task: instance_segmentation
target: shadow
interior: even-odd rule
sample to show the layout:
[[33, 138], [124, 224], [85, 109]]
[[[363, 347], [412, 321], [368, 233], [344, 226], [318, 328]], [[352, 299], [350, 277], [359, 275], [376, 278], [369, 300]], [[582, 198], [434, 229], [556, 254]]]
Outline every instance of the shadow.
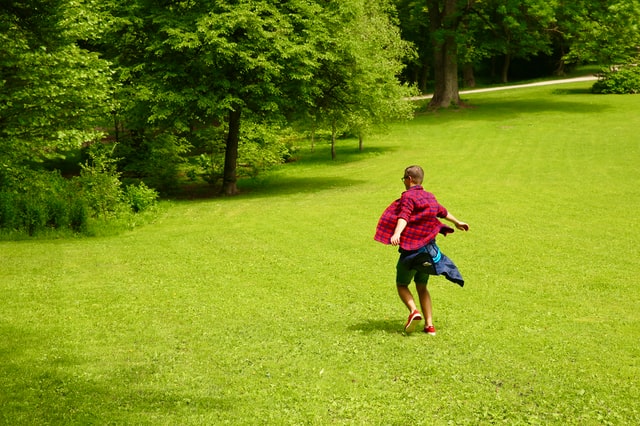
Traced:
[[591, 91], [591, 87], [587, 87], [589, 88], [565, 88], [567, 89], [562, 88], [554, 89], [552, 92], [553, 95], [594, 95]]
[[436, 119], [438, 123], [448, 122], [473, 121], [500, 121], [533, 114], [553, 112], [567, 114], [596, 115], [611, 108], [606, 105], [566, 100], [562, 100], [562, 96], [573, 94], [572, 89], [556, 89], [564, 93], [555, 97], [547, 97], [524, 99], [499, 99], [494, 97], [488, 98], [476, 98], [469, 100], [465, 99], [468, 105], [467, 107], [458, 109], [442, 110], [421, 113], [417, 115], [416, 119], [425, 122]]
[[233, 411], [242, 400], [233, 396], [216, 393], [204, 396], [196, 390], [180, 392], [163, 389], [154, 384], [155, 376], [163, 366], [156, 363], [120, 365], [109, 374], [94, 375], [84, 368], [92, 361], [77, 355], [72, 348], [65, 348], [61, 345], [48, 344], [47, 336], [39, 336], [21, 329], [4, 326], [0, 328], [0, 405], [0, 424], [105, 424], [129, 424], [137, 411], [156, 418], [175, 419], [182, 413], [188, 413], [195, 410], [208, 411]]
[[365, 160], [397, 150], [397, 147], [381, 146], [366, 146], [366, 139], [363, 151], [358, 150], [358, 141], [354, 139], [338, 140], [336, 148], [336, 160], [331, 159], [330, 145], [323, 141], [317, 143], [313, 151], [307, 146], [297, 152], [295, 160], [265, 172], [253, 178], [247, 177], [238, 179], [239, 196], [226, 197], [220, 194], [221, 184], [213, 185], [204, 182], [183, 184], [162, 197], [175, 202], [214, 199], [227, 199], [232, 200], [244, 197], [263, 197], [315, 193], [320, 191], [350, 187], [367, 182], [363, 180], [329, 177], [318, 177], [308, 176], [308, 169], [298, 175], [288, 172], [286, 177], [277, 172], [285, 167], [289, 172], [297, 167], [320, 166], [337, 166]]
[[381, 146], [367, 146], [367, 139], [365, 138], [364, 143], [364, 147], [362, 151], [358, 150], [358, 141], [355, 139], [341, 139], [336, 142], [336, 159], [331, 159], [330, 143], [327, 141], [322, 141], [316, 145], [312, 152], [309, 146], [297, 154], [297, 160], [292, 164], [317, 165], [327, 165], [349, 163], [365, 160], [373, 156], [377, 156], [389, 153], [398, 149], [397, 147]]
[[240, 186], [241, 193], [240, 197], [246, 196], [251, 198], [300, 194], [309, 194], [329, 190], [351, 187], [366, 183], [364, 180], [330, 177], [290, 177], [276, 176], [250, 182], [243, 182]]
[[239, 194], [235, 196], [226, 196], [220, 195], [220, 187], [204, 183], [190, 185], [179, 192], [173, 193], [165, 198], [176, 202], [214, 199], [231, 201], [246, 198], [256, 198], [273, 197], [285, 195], [318, 193], [322, 191], [350, 187], [367, 182], [362, 180], [328, 177], [298, 177], [266, 176], [256, 178], [239, 180], [238, 184]]
[[403, 335], [402, 322], [398, 320], [367, 320], [367, 321], [352, 325], [347, 330], [361, 332], [367, 334], [376, 333], [381, 331], [386, 333]]

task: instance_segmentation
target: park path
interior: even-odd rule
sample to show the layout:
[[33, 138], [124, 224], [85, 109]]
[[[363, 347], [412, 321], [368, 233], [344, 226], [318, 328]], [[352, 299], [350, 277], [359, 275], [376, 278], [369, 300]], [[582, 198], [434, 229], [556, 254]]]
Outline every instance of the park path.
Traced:
[[[584, 76], [581, 77], [553, 80], [538, 82], [522, 84], [476, 89], [460, 91], [460, 95], [495, 91], [506, 90], [530, 87], [552, 85], [588, 81], [593, 81], [597, 80], [597, 76]], [[429, 99], [433, 97], [432, 94], [428, 94], [409, 98], [412, 100], [418, 100]]]

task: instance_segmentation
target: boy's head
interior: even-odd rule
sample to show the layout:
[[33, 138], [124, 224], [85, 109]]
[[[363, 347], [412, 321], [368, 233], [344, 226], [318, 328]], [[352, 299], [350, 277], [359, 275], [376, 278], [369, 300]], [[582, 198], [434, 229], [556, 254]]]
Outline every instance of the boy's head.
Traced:
[[412, 182], [417, 185], [421, 185], [423, 181], [424, 177], [424, 172], [422, 168], [420, 166], [416, 165], [412, 165], [412, 166], [407, 167], [404, 172], [404, 177], [410, 177]]

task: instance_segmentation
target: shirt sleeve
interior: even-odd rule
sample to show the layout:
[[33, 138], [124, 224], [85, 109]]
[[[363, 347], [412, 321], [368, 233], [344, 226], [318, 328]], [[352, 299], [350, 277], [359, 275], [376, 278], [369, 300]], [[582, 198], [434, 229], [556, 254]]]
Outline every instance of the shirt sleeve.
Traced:
[[390, 239], [394, 232], [397, 221], [397, 213], [400, 203], [399, 199], [390, 204], [385, 210], [381, 216], [379, 220], [376, 228], [376, 232], [374, 238], [375, 240], [384, 244], [390, 244]]
[[401, 218], [408, 222], [414, 209], [414, 201], [406, 192], [401, 195], [400, 201], [400, 211], [397, 217], [399, 219]]
[[440, 218], [445, 218], [448, 214], [448, 210], [443, 206], [438, 203], [438, 212], [436, 216]]

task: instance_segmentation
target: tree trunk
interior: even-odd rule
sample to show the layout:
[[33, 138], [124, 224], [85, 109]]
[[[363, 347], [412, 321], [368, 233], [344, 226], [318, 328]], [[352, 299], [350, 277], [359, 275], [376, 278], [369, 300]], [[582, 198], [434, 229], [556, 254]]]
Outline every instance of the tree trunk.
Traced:
[[420, 72], [419, 83], [419, 87], [420, 93], [427, 93], [427, 87], [430, 70], [430, 64], [426, 63], [422, 65]]
[[332, 160], [335, 160], [337, 156], [336, 149], [336, 132], [337, 134], [336, 125], [336, 120], [335, 117], [332, 121], [332, 126], [331, 147], [331, 154]]
[[315, 144], [316, 124], [316, 120], [314, 115], [312, 122], [311, 137], [311, 152], [314, 152], [315, 150]]
[[504, 60], [501, 72], [501, 83], [508, 83], [508, 76], [510, 67], [511, 59], [511, 55], [509, 54], [505, 54], [504, 59]]
[[236, 174], [239, 142], [241, 115], [241, 107], [235, 107], [237, 108], [229, 113], [229, 128], [227, 136], [225, 151], [225, 159], [223, 177], [223, 183], [221, 191], [222, 195], [230, 196], [237, 195], [239, 192], [237, 186], [237, 176]]
[[[430, 108], [447, 108], [452, 105], [460, 105], [458, 78], [458, 55], [455, 34], [459, 21], [456, 17], [457, 5], [457, 0], [428, 0], [430, 23], [430, 32], [432, 36], [432, 42], [434, 53], [434, 73], [435, 83], [434, 94], [429, 104]], [[444, 3], [441, 9], [440, 2]]]
[[358, 136], [359, 140], [359, 152], [362, 152], [363, 150], [363, 136], [361, 132], [360, 132]]
[[467, 88], [472, 88], [476, 87], [476, 83], [473, 65], [474, 64], [468, 63], [463, 66], [464, 86]]

